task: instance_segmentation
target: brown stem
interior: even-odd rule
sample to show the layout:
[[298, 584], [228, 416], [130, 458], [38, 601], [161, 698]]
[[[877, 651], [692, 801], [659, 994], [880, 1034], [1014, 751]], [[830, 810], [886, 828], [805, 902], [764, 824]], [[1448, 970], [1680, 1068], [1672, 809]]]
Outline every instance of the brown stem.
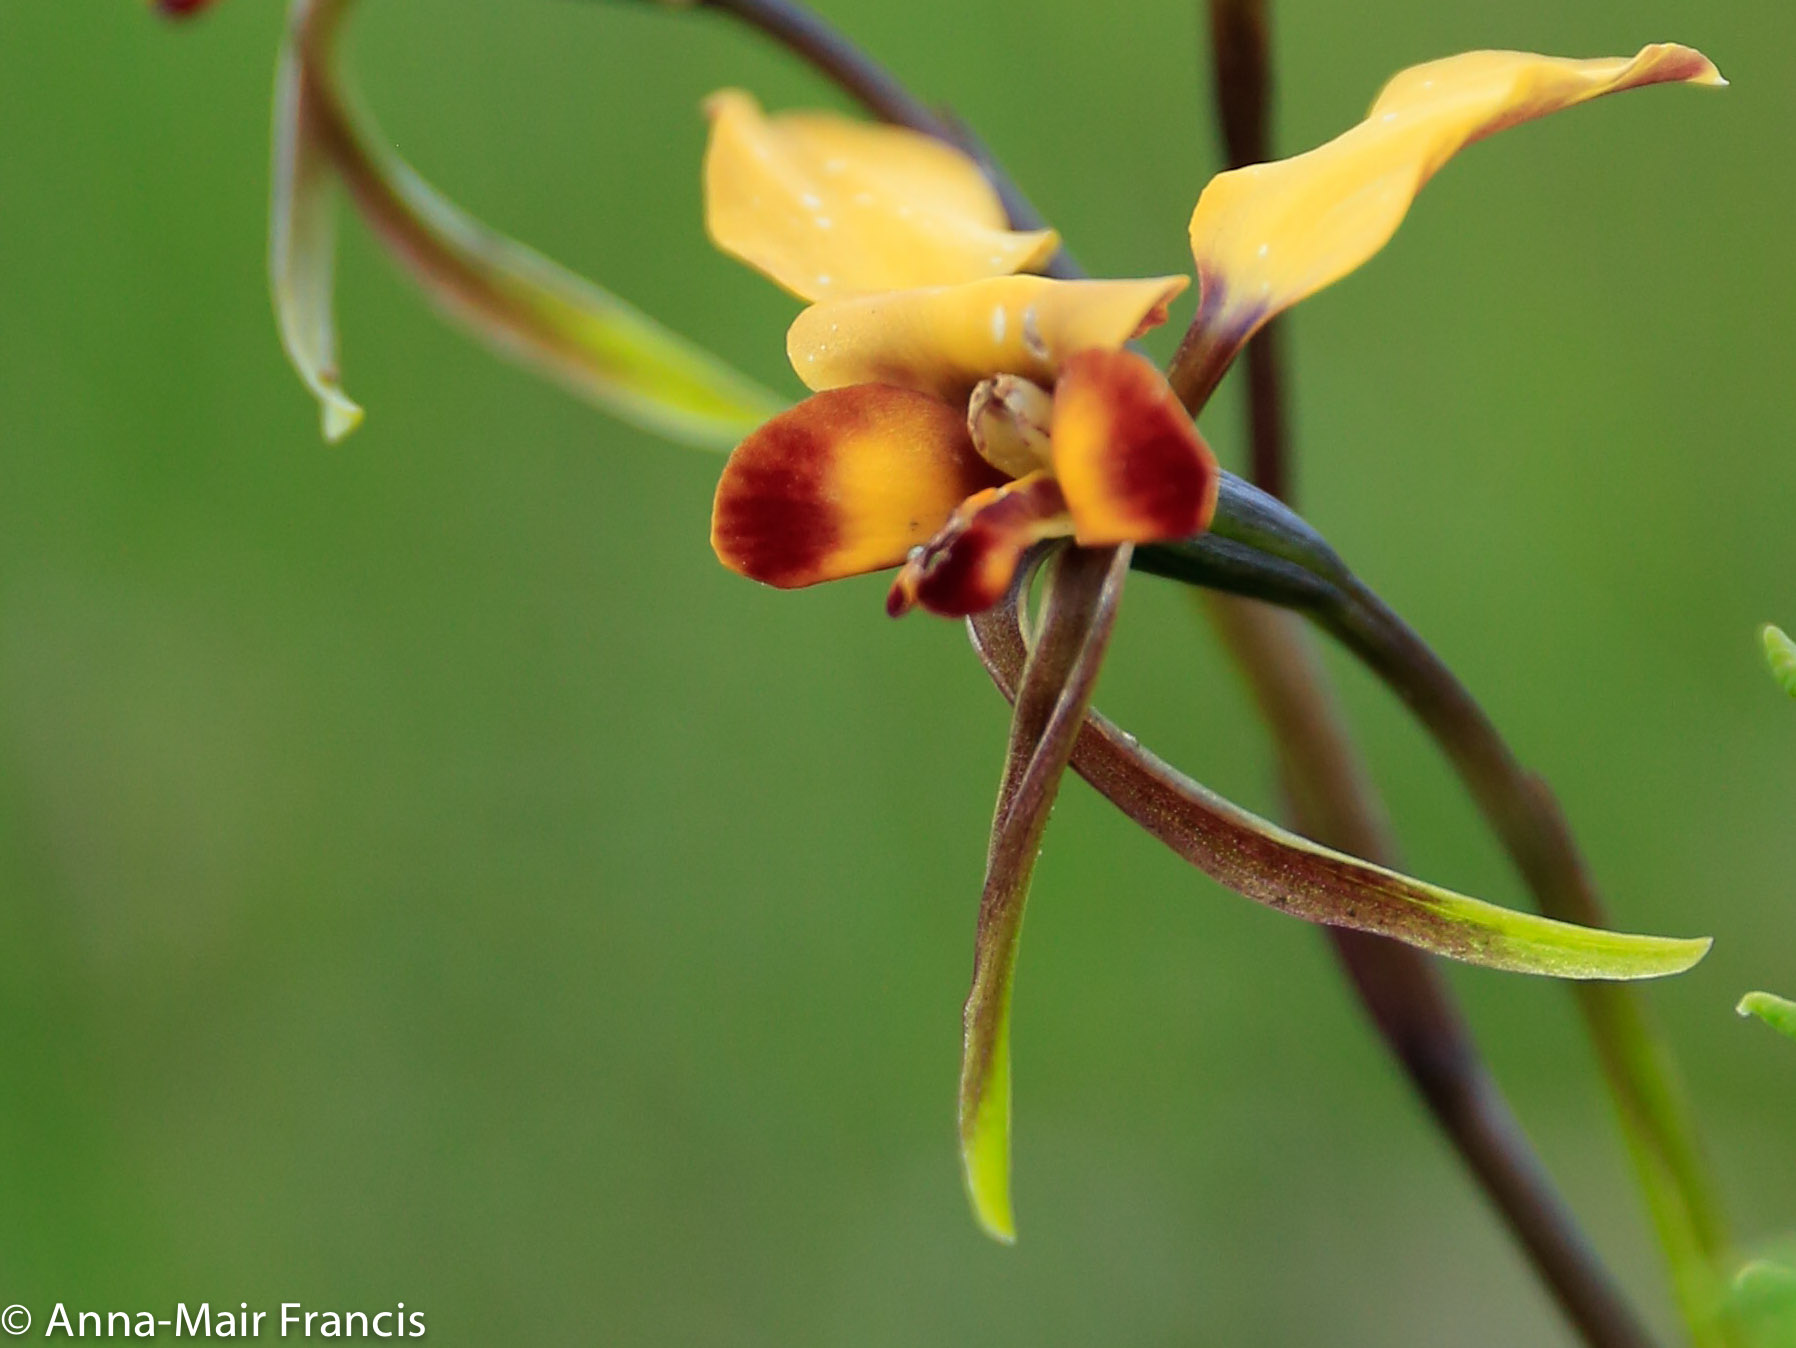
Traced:
[[[1427, 957], [1394, 941], [1335, 927], [1328, 934], [1338, 959], [1375, 1026], [1587, 1344], [1648, 1344], [1648, 1335], [1535, 1158], [1502, 1094], [1485, 1067], [1445, 984]], [[1206, 606], [1242, 670], [1276, 742], [1280, 772], [1299, 829], [1316, 840], [1395, 869], [1398, 850], [1381, 803], [1352, 742], [1303, 622], [1296, 616], [1241, 597], [1212, 594]], [[1265, 0], [1209, 0], [1216, 102], [1230, 168], [1271, 159], [1272, 56]], [[1245, 350], [1251, 479], [1264, 491], [1287, 502], [1292, 498], [1292, 458], [1284, 392], [1282, 329], [1275, 320], [1256, 335]], [[1173, 365], [1190, 407], [1199, 407], [1227, 367], [1226, 355], [1206, 355], [1205, 329], [1194, 323]]]
[[[1265, 0], [1214, 0], [1209, 7], [1216, 104], [1230, 168], [1264, 162], [1272, 158], [1271, 137], [1272, 61]], [[1260, 331], [1246, 350], [1251, 479], [1266, 492], [1288, 501], [1291, 497], [1289, 441], [1281, 375], [1283, 348], [1282, 327], [1276, 319]]]

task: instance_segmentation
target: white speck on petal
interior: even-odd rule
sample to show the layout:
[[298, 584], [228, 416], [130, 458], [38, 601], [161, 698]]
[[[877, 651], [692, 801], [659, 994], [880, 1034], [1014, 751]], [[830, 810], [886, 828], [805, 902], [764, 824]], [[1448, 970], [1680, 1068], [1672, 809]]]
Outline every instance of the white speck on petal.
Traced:
[[814, 222], [819, 229], [827, 230], [833, 228], [834, 222], [832, 218], [822, 215], [814, 216]]
[[1383, 114], [1381, 121], [1385, 123], [1394, 122], [1397, 118], [1398, 114], [1394, 111]]
[[1029, 353], [1044, 362], [1049, 357], [1049, 348], [1039, 328], [1038, 314], [1034, 304], [1024, 308], [1022, 319], [1022, 341]]
[[1257, 248], [1257, 256], [1262, 259], [1268, 257], [1270, 250], [1270, 246], [1269, 242], [1264, 242]]
[[815, 283], [820, 287], [828, 287], [832, 282], [832, 277], [826, 273], [821, 273], [816, 276]]
[[822, 201], [815, 193], [807, 192], [800, 196], [801, 204], [808, 209], [815, 211], [822, 206]]
[[991, 332], [994, 343], [1003, 343], [1007, 328], [1007, 314], [1002, 304], [994, 306], [991, 321]]

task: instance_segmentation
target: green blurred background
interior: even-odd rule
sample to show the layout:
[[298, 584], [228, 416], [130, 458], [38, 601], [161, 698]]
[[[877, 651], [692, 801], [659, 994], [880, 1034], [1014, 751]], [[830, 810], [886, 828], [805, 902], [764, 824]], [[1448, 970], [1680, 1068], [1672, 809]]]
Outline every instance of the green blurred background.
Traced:
[[[0, 1303], [172, 1308], [174, 1301], [424, 1309], [431, 1335], [460, 1344], [1562, 1344], [1569, 1335], [1370, 1037], [1315, 932], [1218, 890], [1074, 784], [1053, 820], [1024, 948], [1016, 1019], [1018, 1247], [988, 1244], [964, 1211], [953, 1144], [959, 1010], [1005, 715], [951, 623], [883, 618], [880, 579], [778, 595], [723, 572], [705, 544], [716, 457], [663, 447], [493, 359], [435, 320], [357, 228], [348, 228], [340, 294], [348, 388], [371, 414], [347, 445], [328, 450], [276, 344], [262, 277], [267, 110], [281, 6], [238, 0], [178, 29], [129, 4], [0, 0]], [[1758, 621], [1796, 622], [1796, 457], [1790, 454], [1796, 11], [1768, 0], [1286, 2], [1278, 6], [1279, 144], [1301, 149], [1343, 129], [1398, 66], [1475, 46], [1608, 55], [1672, 37], [1708, 50], [1734, 87], [1636, 92], [1500, 136], [1451, 166], [1377, 261], [1302, 309], [1291, 326], [1305, 510], [1478, 691], [1523, 756], [1554, 782], [1624, 925], [1718, 938], [1708, 962], [1651, 994], [1684, 1059], [1743, 1236], [1796, 1228], [1796, 1052], [1730, 1010], [1748, 986], [1796, 991], [1796, 720], [1754, 652]], [[704, 245], [696, 184], [703, 94], [739, 82], [777, 106], [831, 100], [804, 71], [712, 18], [569, 0], [395, 0], [366, 6], [352, 45], [360, 85], [396, 147], [473, 211], [597, 277], [781, 389], [788, 299]], [[1093, 268], [1113, 275], [1185, 270], [1184, 216], [1216, 160], [1198, 15], [1189, 0], [1099, 8], [1069, 0], [830, 0], [828, 14], [978, 126]], [[1668, 1323], [1655, 1251], [1569, 998], [1548, 982], [1456, 970], [1481, 1039], [1544, 1155], [1622, 1275]], [[1263, 734], [1183, 594], [1139, 578], [1099, 700], [1169, 757], [1239, 799], [1272, 809]], [[1513, 905], [1526, 899], [1433, 751], [1376, 686], [1335, 662], [1417, 873]], [[1231, 459], [1240, 440], [1231, 393], [1205, 423]]]

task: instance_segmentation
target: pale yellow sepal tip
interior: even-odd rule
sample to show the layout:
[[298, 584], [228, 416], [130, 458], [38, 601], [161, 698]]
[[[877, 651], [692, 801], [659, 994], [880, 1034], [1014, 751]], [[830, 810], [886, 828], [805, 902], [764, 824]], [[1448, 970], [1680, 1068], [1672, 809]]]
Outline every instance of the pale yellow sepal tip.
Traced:
[[338, 396], [321, 399], [321, 419], [323, 435], [327, 443], [334, 445], [339, 443], [360, 426], [365, 418], [365, 411], [361, 406], [345, 398]]

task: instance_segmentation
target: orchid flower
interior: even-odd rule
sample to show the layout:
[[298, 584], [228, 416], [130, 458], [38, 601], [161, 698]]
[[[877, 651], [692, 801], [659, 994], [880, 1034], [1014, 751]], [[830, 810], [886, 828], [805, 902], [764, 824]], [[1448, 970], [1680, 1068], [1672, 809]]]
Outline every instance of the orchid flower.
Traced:
[[[1651, 46], [1630, 60], [1575, 61], [1480, 52], [1414, 68], [1390, 83], [1364, 123], [1310, 154], [1218, 176], [1201, 195], [1189, 227], [1200, 288], [1197, 318], [1167, 375], [1129, 347], [1190, 287], [1186, 276], [1070, 281], [1042, 276], [1060, 245], [1053, 231], [1012, 229], [999, 196], [972, 158], [924, 134], [823, 113], [766, 114], [744, 92], [714, 95], [705, 171], [706, 221], [714, 241], [807, 303], [788, 331], [787, 355], [812, 395], [792, 408], [623, 301], [469, 218], [388, 151], [345, 96], [335, 61], [336, 36], [353, 0], [293, 0], [277, 98], [270, 270], [283, 341], [335, 441], [363, 416], [339, 383], [332, 291], [335, 213], [340, 194], [433, 300], [503, 354], [527, 361], [614, 413], [686, 444], [735, 446], [716, 491], [711, 540], [720, 560], [743, 575], [786, 589], [896, 567], [887, 610], [985, 616], [974, 644], [1018, 707], [967, 1003], [961, 1098], [963, 1165], [976, 1214], [991, 1234], [1010, 1239], [1008, 1018], [1029, 864], [1068, 759], [1150, 831], [1234, 891], [1309, 920], [1359, 928], [1487, 967], [1572, 978], [1645, 979], [1688, 969], [1709, 944], [1602, 931], [1503, 909], [1321, 847], [1249, 814], [1175, 772], [1086, 710], [1131, 547], [1188, 540], [1232, 523], [1217, 512], [1242, 485], [1222, 472], [1191, 420], [1237, 351], [1267, 319], [1357, 267], [1388, 240], [1418, 189], [1457, 149], [1500, 128], [1604, 93], [1655, 82], [1720, 83], [1712, 64], [1685, 47]], [[1048, 599], [1033, 653], [1002, 619], [1027, 555], [1050, 539], [1075, 545]], [[1034, 654], [1057, 646], [1065, 659], [1034, 680]], [[197, 12], [210, 0], [151, 0], [167, 14]]]
[[1006, 592], [1022, 553], [1041, 540], [1065, 536], [1090, 546], [1188, 537], [1206, 526], [1216, 499], [1218, 466], [1158, 370], [1124, 345], [1165, 318], [1186, 277], [1068, 282], [1014, 273], [1045, 263], [1059, 244], [1052, 231], [1011, 232], [996, 193], [966, 155], [917, 133], [819, 114], [764, 115], [748, 95], [730, 90], [708, 101], [712, 132], [705, 165], [707, 224], [714, 241], [811, 303], [788, 332], [788, 356], [814, 396], [769, 421], [736, 448], [717, 488], [712, 538], [721, 561], [748, 577], [790, 588], [904, 564], [887, 604], [894, 614], [917, 604], [951, 617], [988, 609]]
[[[1405, 70], [1388, 83], [1363, 122], [1310, 153], [1217, 175], [1200, 195], [1188, 228], [1200, 285], [1198, 313], [1167, 378], [1126, 345], [1165, 318], [1186, 277], [1074, 282], [1021, 274], [1046, 263], [1058, 242], [1050, 232], [1011, 231], [999, 201], [971, 158], [918, 133], [817, 113], [764, 114], [747, 94], [726, 90], [706, 105], [713, 126], [705, 166], [707, 225], [715, 243], [809, 303], [787, 332], [787, 356], [813, 395], [759, 427], [734, 450], [716, 492], [712, 539], [720, 560], [740, 574], [784, 588], [899, 567], [886, 607], [896, 615], [919, 603], [942, 615], [979, 614], [1009, 594], [1025, 554], [1043, 539], [1069, 539], [1081, 547], [1150, 544], [1199, 534], [1215, 512], [1220, 470], [1190, 421], [1241, 348], [1272, 317], [1357, 268], [1387, 243], [1422, 186], [1459, 149], [1498, 130], [1612, 92], [1662, 82], [1723, 83], [1710, 61], [1685, 46], [1651, 45], [1631, 58], [1582, 61], [1508, 52], [1474, 52]], [[973, 988], [966, 1007], [960, 1119], [964, 1176], [976, 1216], [997, 1239], [1015, 1238], [1009, 1188], [1011, 987], [1030, 864], [1054, 787], [1037, 789], [1030, 818], [1018, 818], [1007, 775], [980, 917]], [[1299, 858], [1302, 841], [1181, 785], [1183, 804], [1212, 824], [1285, 848], [1286, 873], [1357, 863], [1334, 852]], [[1328, 920], [1354, 922], [1359, 902], [1325, 904]], [[1478, 955], [1404, 934], [1400, 938], [1464, 958]], [[1396, 892], [1358, 871], [1364, 894]], [[1591, 966], [1578, 976], [1642, 976]], [[997, 880], [1003, 850], [1019, 856]], [[1100, 606], [1095, 650], [1109, 622]], [[1084, 697], [1096, 670], [1083, 669]]]
[[1621, 89], [1668, 81], [1721, 84], [1713, 64], [1690, 48], [1656, 44], [1630, 59], [1578, 61], [1507, 52], [1475, 52], [1411, 68], [1389, 82], [1364, 122], [1309, 154], [1217, 175], [1200, 196], [1189, 229], [1200, 285], [1199, 313], [1169, 382], [1126, 344], [1164, 319], [1187, 277], [1069, 282], [1019, 274], [1045, 264], [1058, 243], [1051, 231], [1012, 232], [996, 195], [972, 159], [922, 134], [821, 113], [764, 114], [747, 94], [727, 90], [708, 101], [712, 130], [705, 167], [707, 225], [715, 243], [810, 303], [788, 330], [787, 356], [813, 396], [770, 420], [737, 447], [716, 491], [712, 544], [726, 567], [783, 589], [900, 566], [887, 606], [896, 615], [917, 604], [951, 617], [983, 611], [1005, 594], [1023, 553], [1042, 539], [1069, 538], [1083, 546], [1160, 542], [1200, 533], [1214, 512], [1219, 469], [1178, 399], [1200, 404], [1240, 347], [1273, 316], [1360, 266], [1389, 240], [1419, 189], [1460, 148], [1505, 127]]

